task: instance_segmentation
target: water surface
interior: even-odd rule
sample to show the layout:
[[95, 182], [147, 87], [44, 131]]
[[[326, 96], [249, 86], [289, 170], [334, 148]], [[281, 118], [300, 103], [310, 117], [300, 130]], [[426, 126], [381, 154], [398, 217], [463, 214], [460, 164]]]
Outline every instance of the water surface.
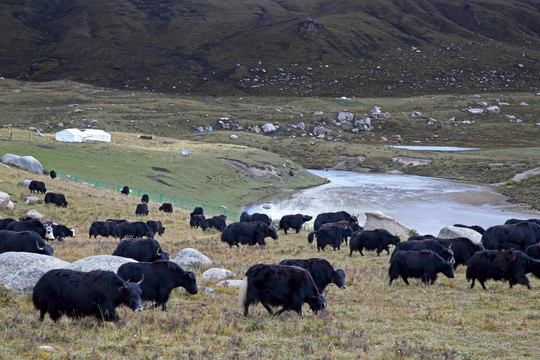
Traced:
[[485, 228], [503, 223], [509, 218], [519, 218], [524, 219], [540, 217], [538, 214], [533, 215], [507, 202], [505, 197], [497, 193], [493, 187], [437, 178], [395, 174], [367, 174], [343, 171], [335, 171], [309, 170], [313, 173], [331, 181], [327, 184], [293, 193], [278, 194], [247, 206], [243, 209], [249, 213], [258, 212], [265, 213], [278, 220], [282, 215], [300, 213], [315, 216], [322, 212], [345, 210], [353, 214], [361, 214], [368, 212], [380, 211], [422, 234], [437, 234], [441, 228], [458, 223], [469, 225], [479, 225]]

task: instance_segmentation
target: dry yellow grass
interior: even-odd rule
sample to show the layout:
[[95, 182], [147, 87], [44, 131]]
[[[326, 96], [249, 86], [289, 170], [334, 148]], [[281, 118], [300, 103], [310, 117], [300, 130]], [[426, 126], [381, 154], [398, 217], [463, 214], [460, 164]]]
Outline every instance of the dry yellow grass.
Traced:
[[[245, 318], [237, 304], [238, 289], [215, 286], [215, 281], [202, 279], [203, 268], [195, 271], [200, 292], [191, 296], [182, 288], [173, 291], [166, 313], [155, 309], [136, 314], [124, 307], [119, 308], [122, 324], [105, 323], [100, 325], [92, 318], [74, 320], [64, 317], [56, 324], [48, 318], [41, 324], [30, 297], [2, 288], [0, 297], [0, 358], [11, 359], [47, 358], [54, 359], [396, 359], [508, 359], [539, 358], [538, 340], [540, 335], [539, 279], [532, 279], [532, 291], [518, 285], [511, 290], [506, 283], [488, 282], [488, 290], [470, 289], [465, 277], [463, 267], [458, 268], [454, 279], [440, 277], [433, 286], [425, 287], [414, 279], [408, 287], [400, 280], [388, 287], [388, 256], [367, 252], [363, 258], [356, 253], [349, 257], [348, 250], [317, 252], [315, 245], [307, 243], [307, 233], [283, 235], [276, 241], [268, 239], [266, 248], [250, 247], [230, 248], [219, 240], [219, 232], [204, 233], [199, 229], [189, 229], [189, 211], [176, 211], [170, 215], [159, 213], [157, 203], [149, 203], [150, 214], [146, 219], [160, 219], [167, 228], [164, 235], [158, 239], [166, 251], [177, 251], [189, 247], [198, 249], [212, 259], [214, 267], [223, 267], [233, 271], [240, 280], [250, 265], [257, 263], [275, 263], [285, 258], [323, 257], [346, 272], [348, 289], [341, 290], [330, 284], [327, 296], [328, 307], [325, 313], [315, 316], [304, 307], [304, 317], [289, 312], [277, 317], [270, 317], [261, 305], [250, 308], [250, 315]], [[114, 239], [88, 239], [87, 232], [92, 221], [110, 218], [124, 218], [135, 220], [134, 210], [137, 199], [124, 197], [120, 194], [62, 181], [48, 181], [50, 190], [65, 193], [70, 203], [68, 209], [38, 204], [32, 207], [43, 213], [45, 218], [74, 227], [78, 236], [56, 247], [55, 257], [71, 262], [86, 256], [112, 253], [118, 241]], [[29, 191], [18, 183], [25, 178], [42, 179], [40, 175], [32, 175], [24, 171], [1, 167], [0, 189], [9, 193], [17, 205], [13, 212], [1, 212], [3, 217], [20, 217], [29, 207], [23, 203]], [[39, 349], [49, 345], [55, 350]]]

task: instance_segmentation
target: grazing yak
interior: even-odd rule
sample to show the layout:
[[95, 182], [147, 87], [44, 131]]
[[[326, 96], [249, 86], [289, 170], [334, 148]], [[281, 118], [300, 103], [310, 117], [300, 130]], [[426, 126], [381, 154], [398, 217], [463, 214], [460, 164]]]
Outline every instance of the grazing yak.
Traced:
[[540, 244], [534, 244], [536, 245], [532, 245], [526, 248], [526, 251], [525, 251], [527, 255], [534, 259], [540, 259]]
[[318, 214], [315, 220], [314, 225], [314, 230], [318, 230], [323, 224], [328, 223], [341, 221], [343, 220], [348, 221], [353, 223], [357, 223], [358, 221], [357, 217], [351, 215], [345, 211], [341, 211], [337, 212], [329, 212]]
[[190, 213], [190, 215], [204, 215], [204, 209], [201, 207], [195, 207], [193, 211], [193, 212]]
[[112, 255], [130, 258], [142, 262], [152, 262], [158, 260], [169, 260], [169, 256], [170, 254], [163, 251], [158, 241], [152, 238], [140, 239], [133, 238], [131, 239], [127, 239], [120, 241]]
[[145, 237], [153, 237], [154, 233], [148, 226], [145, 222], [131, 222], [125, 221], [118, 224], [117, 233], [120, 240], [126, 237], [138, 238]]
[[17, 231], [17, 232], [22, 231], [33, 231], [37, 233], [42, 239], [49, 240], [54, 240], [54, 233], [52, 227], [43, 223], [38, 219], [30, 219], [23, 221], [13, 221], [9, 222], [5, 229], [6, 230]]
[[246, 212], [242, 212], [242, 213], [240, 217], [240, 222], [245, 222], [260, 221], [266, 224], [266, 225], [271, 226], [272, 220], [268, 215], [261, 213], [254, 213], [250, 215]]
[[149, 198], [148, 194], [143, 194], [141, 198], [141, 203], [143, 203], [148, 204], [149, 200]]
[[99, 235], [103, 237], [107, 237], [111, 236], [114, 238], [118, 237], [118, 224], [113, 221], [96, 221], [91, 224], [89, 231], [89, 238], [93, 235], [95, 239]]
[[383, 250], [386, 250], [389, 256], [389, 245], [396, 245], [400, 242], [400, 238], [391, 234], [391, 233], [384, 229], [376, 229], [374, 230], [364, 230], [356, 232], [354, 234], [351, 238], [349, 246], [350, 248], [350, 252], [349, 256], [352, 256], [353, 251], [359, 251], [362, 256], [364, 256], [362, 251], [365, 247], [366, 250], [376, 250], [378, 257]]
[[447, 247], [443, 245], [434, 238], [431, 238], [423, 240], [414, 240], [403, 242], [396, 244], [391, 256], [390, 262], [394, 256], [397, 252], [405, 250], [412, 251], [431, 250], [440, 256], [447, 261], [454, 260], [454, 255], [451, 247]]
[[57, 174], [55, 170], [51, 170], [49, 173], [51, 179], [55, 179], [57, 176]]
[[165, 213], [172, 213], [173, 211], [173, 209], [172, 204], [168, 203], [164, 203], [159, 207], [159, 211], [163, 211]]
[[66, 269], [55, 269], [47, 272], [40, 278], [33, 289], [32, 300], [35, 308], [40, 311], [39, 321], [43, 321], [45, 314], [49, 313], [50, 318], [56, 323], [63, 314], [73, 318], [77, 318], [94, 315], [99, 320], [119, 322], [120, 318], [116, 311], [116, 307], [123, 304], [129, 307], [136, 312], [143, 311], [140, 284], [126, 281], [111, 271], [96, 270], [88, 272], [83, 272]]
[[54, 238], [60, 241], [65, 241], [66, 236], [67, 237], [75, 237], [75, 232], [73, 228], [70, 228], [64, 225], [55, 223], [53, 222], [45, 222], [44, 224], [47, 226], [51, 226], [53, 233]]
[[5, 230], [10, 223], [16, 221], [15, 219], [11, 218], [2, 218], [4, 219], [0, 219], [0, 230]]
[[[215, 216], [211, 218], [204, 219], [200, 225], [203, 231], [213, 228], [221, 232], [226, 228], [226, 216], [222, 214], [223, 215]], [[204, 216], [202, 215], [196, 215], [199, 216]]]
[[231, 248], [235, 244], [238, 248], [240, 244], [246, 244], [252, 246], [256, 244], [262, 246], [266, 246], [265, 238], [270, 237], [275, 240], [279, 239], [278, 235], [275, 229], [259, 221], [254, 221], [252, 222], [237, 222], [229, 224], [223, 231], [221, 235], [221, 241], [228, 243]]
[[[327, 223], [322, 224], [321, 227], [340, 226], [347, 228], [349, 228], [354, 234], [354, 232], [363, 230], [363, 226], [362, 228], [358, 223], [345, 220], [335, 222]], [[347, 236], [345, 236], [344, 239], [345, 244], [347, 244]]]
[[140, 203], [142, 204], [137, 204], [135, 212], [136, 216], [137, 215], [147, 216], [149, 212], [148, 209], [148, 207], [146, 203]]
[[512, 218], [506, 221], [505, 224], [514, 224], [522, 222], [530, 222], [535, 223], [538, 225], [540, 225], [540, 219], [525, 219], [527, 220]]
[[289, 228], [294, 229], [296, 233], [299, 233], [304, 223], [308, 221], [312, 220], [312, 216], [300, 214], [295, 214], [293, 215], [285, 215], [280, 219], [279, 226], [280, 229], [284, 229], [283, 230], [286, 235]]
[[190, 226], [191, 228], [195, 228], [202, 227], [204, 223], [205, 219], [206, 220], [204, 215], [200, 214], [191, 214], [190, 217]]
[[29, 185], [29, 189], [31, 193], [34, 193], [34, 190], [36, 193], [40, 193], [45, 194], [47, 191], [44, 182], [40, 181], [32, 180]]
[[420, 278], [424, 285], [433, 284], [437, 278], [437, 273], [442, 273], [449, 278], [454, 278], [454, 260], [447, 261], [431, 250], [411, 251], [401, 250], [393, 253], [393, 257], [390, 261], [390, 265], [388, 273], [390, 278], [389, 285], [397, 278], [401, 276], [404, 282], [409, 286], [408, 278]]
[[489, 279], [504, 281], [509, 281], [510, 288], [517, 284], [525, 285], [528, 289], [532, 289], [526, 274], [531, 273], [540, 278], [540, 260], [533, 259], [520, 250], [510, 249], [508, 250], [485, 250], [475, 253], [470, 260], [466, 272], [467, 282], [472, 280], [471, 289], [475, 284], [475, 280], [479, 281], [483, 289], [486, 289], [485, 282]]
[[312, 243], [315, 236], [317, 239], [317, 250], [320, 251], [325, 249], [326, 245], [332, 245], [334, 252], [337, 248], [339, 250], [342, 243], [347, 236], [352, 236], [353, 234], [352, 229], [341, 226], [330, 226], [326, 227], [321, 227], [319, 230], [308, 233], [308, 243]]
[[483, 244], [476, 244], [469, 239], [464, 237], [458, 237], [456, 238], [436, 238], [436, 242], [437, 241], [444, 246], [452, 249], [455, 261], [454, 268], [455, 270], [458, 265], [462, 265], [467, 266], [469, 262], [472, 257], [476, 252], [484, 250]]
[[244, 311], [244, 316], [248, 316], [248, 310], [250, 305], [260, 302], [271, 315], [275, 315], [270, 307], [283, 307], [275, 314], [277, 315], [290, 310], [295, 311], [302, 317], [302, 303], [308, 303], [311, 309], [315, 314], [320, 311], [324, 311], [326, 307], [326, 301], [324, 295], [318, 291], [317, 287], [308, 271], [300, 267], [279, 265], [256, 264], [250, 267], [246, 273], [241, 285], [239, 293], [239, 303]]
[[184, 271], [179, 265], [174, 262], [163, 260], [158, 260], [153, 262], [127, 263], [120, 266], [117, 273], [122, 279], [128, 279], [133, 282], [138, 282], [144, 279], [140, 285], [142, 293], [140, 298], [144, 301], [150, 301], [154, 303], [154, 307], [161, 306], [162, 310], [166, 312], [166, 304], [173, 289], [179, 287], [184, 287], [189, 294], [197, 294], [198, 291], [195, 274], [190, 271]]
[[347, 287], [345, 283], [345, 271], [342, 269], [334, 269], [332, 265], [327, 260], [320, 258], [312, 258], [308, 259], [284, 259], [278, 265], [297, 266], [305, 269], [310, 273], [319, 292], [322, 293], [328, 284], [333, 283], [341, 289], [346, 289]]
[[161, 221], [157, 220], [147, 220], [146, 223], [148, 227], [154, 234], [154, 235], [158, 234], [158, 235], [162, 236], [165, 230], [165, 227], [163, 226]]
[[45, 204], [52, 203], [58, 206], [65, 207], [69, 206], [68, 205], [68, 201], [66, 199], [64, 194], [58, 193], [48, 192], [45, 196], [44, 200]]
[[528, 222], [526, 221], [513, 224], [499, 225], [489, 227], [482, 236], [482, 240], [481, 241], [485, 249], [494, 250], [504, 250], [512, 248], [518, 250], [525, 251], [527, 247], [540, 242], [540, 226], [533, 222]]
[[28, 252], [52, 256], [53, 255], [56, 244], [52, 246], [46, 244], [38, 234], [32, 231], [23, 231], [19, 232], [8, 230], [0, 230], [0, 253], [9, 252]]
[[127, 195], [125, 196], [129, 195], [130, 191], [130, 188], [128, 186], [124, 186], [121, 190], [120, 192], [122, 193], [120, 194]]

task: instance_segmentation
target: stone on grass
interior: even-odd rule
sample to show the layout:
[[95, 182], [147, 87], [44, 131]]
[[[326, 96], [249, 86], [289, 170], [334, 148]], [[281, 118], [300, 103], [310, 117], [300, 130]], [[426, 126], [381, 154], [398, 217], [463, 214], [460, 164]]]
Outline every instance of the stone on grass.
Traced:
[[216, 286], [229, 287], [240, 287], [242, 283], [242, 280], [223, 280], [216, 284]]
[[40, 219], [44, 217], [45, 216], [36, 210], [32, 209], [32, 210], [27, 211], [26, 215], [31, 217]]
[[116, 273], [120, 266], [126, 263], [136, 263], [137, 261], [133, 259], [118, 256], [110, 255], [97, 255], [80, 259], [66, 266], [67, 269], [69, 269], [86, 272], [94, 270], [105, 270], [112, 271]]
[[31, 293], [35, 285], [41, 276], [49, 270], [63, 268], [70, 263], [51, 256], [25, 252], [5, 252], [0, 255], [0, 284], [7, 288], [23, 294], [27, 294]]
[[180, 265], [184, 269], [195, 269], [193, 268], [212, 266], [212, 261], [206, 256], [199, 251], [195, 249], [189, 248], [185, 248], [180, 251], [172, 260]]
[[223, 280], [236, 275], [234, 273], [226, 269], [222, 268], [211, 268], [202, 273], [202, 277], [206, 279], [212, 279]]
[[12, 154], [7, 153], [2, 156], [1, 161], [2, 163], [7, 164], [14, 165], [20, 168], [39, 174], [43, 174], [44, 169], [40, 162], [32, 156], [20, 156]]

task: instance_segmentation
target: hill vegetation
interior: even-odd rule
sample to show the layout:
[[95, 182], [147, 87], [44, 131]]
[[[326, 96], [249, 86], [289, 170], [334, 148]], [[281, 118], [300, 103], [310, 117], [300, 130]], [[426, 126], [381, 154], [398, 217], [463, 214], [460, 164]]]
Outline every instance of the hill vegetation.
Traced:
[[[322, 257], [346, 271], [347, 290], [338, 289], [333, 285], [329, 285], [327, 312], [316, 316], [304, 310], [304, 318], [289, 312], [271, 318], [260, 304], [250, 309], [250, 316], [244, 317], [237, 304], [238, 292], [236, 288], [216, 285], [217, 281], [203, 278], [201, 274], [206, 268], [194, 269], [200, 292], [190, 296], [182, 287], [173, 291], [165, 313], [158, 309], [147, 309], [137, 314], [124, 307], [119, 308], [122, 324], [107, 323], [100, 325], [92, 317], [75, 320], [64, 317], [56, 324], [47, 318], [41, 323], [29, 297], [0, 287], [0, 347], [4, 357], [12, 359], [44, 358], [59, 359], [127, 359], [140, 358], [215, 359], [219, 358], [282, 359], [356, 359], [360, 358], [387, 359], [487, 359], [498, 358], [513, 359], [536, 358], [540, 355], [536, 343], [540, 330], [538, 320], [540, 314], [536, 301], [540, 280], [531, 278], [532, 291], [518, 285], [511, 289], [502, 282], [487, 282], [488, 290], [470, 289], [463, 267], [458, 268], [454, 280], [441, 276], [433, 286], [423, 287], [416, 278], [409, 287], [399, 280], [388, 286], [388, 256], [384, 253], [378, 258], [374, 252], [348, 257], [348, 250], [317, 252], [315, 245], [306, 243], [307, 232], [285, 235], [279, 230], [279, 241], [268, 239], [266, 248], [250, 247], [230, 248], [220, 241], [218, 232], [205, 233], [189, 227], [189, 210], [176, 211], [170, 215], [159, 213], [156, 202], [151, 201], [149, 219], [161, 220], [166, 228], [164, 235], [157, 238], [165, 250], [175, 252], [186, 247], [195, 248], [211, 258], [214, 267], [227, 268], [235, 273], [234, 279], [241, 279], [250, 265], [257, 263], [275, 263], [286, 258]], [[66, 209], [36, 203], [32, 207], [44, 214], [46, 218], [75, 228], [77, 236], [55, 247], [55, 257], [71, 262], [87, 256], [112, 253], [119, 241], [112, 238], [87, 239], [86, 233], [92, 221], [113, 217], [139, 220], [132, 211], [139, 199], [59, 179], [52, 181], [44, 175], [33, 175], [36, 179], [45, 181], [50, 190], [65, 193], [70, 203]], [[2, 216], [21, 217], [30, 207], [23, 204], [29, 191], [19, 183], [30, 176], [23, 170], [2, 168], [2, 190], [8, 192], [16, 203], [14, 212], [2, 212]]]
[[443, 92], [449, 89], [458, 91], [531, 90], [539, 87], [540, 12], [533, 2], [522, 0], [458, 0], [380, 0], [374, 1], [286, 0], [240, 1], [198, 0], [189, 2], [170, 0], [63, 1], [59, 0], [4, 1], [0, 6], [1, 55], [0, 66], [5, 77], [42, 81], [68, 79], [102, 86], [174, 93], [222, 95], [239, 94], [291, 96], [361, 96]]

